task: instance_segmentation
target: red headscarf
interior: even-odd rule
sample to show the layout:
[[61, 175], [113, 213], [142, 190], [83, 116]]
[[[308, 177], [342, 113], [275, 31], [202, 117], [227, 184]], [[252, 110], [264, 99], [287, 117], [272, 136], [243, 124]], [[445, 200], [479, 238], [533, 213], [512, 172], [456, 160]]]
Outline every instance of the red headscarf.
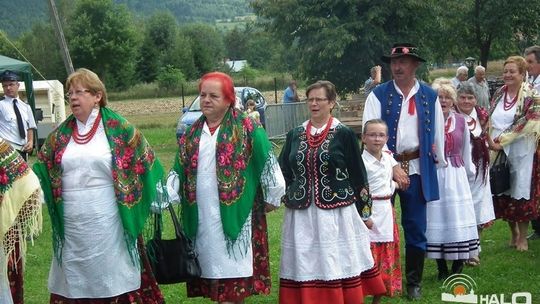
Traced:
[[228, 101], [231, 106], [234, 106], [236, 98], [233, 81], [231, 77], [225, 73], [219, 72], [211, 72], [202, 76], [200, 80], [198, 88], [200, 93], [201, 89], [202, 83], [208, 80], [216, 80], [222, 84], [222, 93], [226, 101]]

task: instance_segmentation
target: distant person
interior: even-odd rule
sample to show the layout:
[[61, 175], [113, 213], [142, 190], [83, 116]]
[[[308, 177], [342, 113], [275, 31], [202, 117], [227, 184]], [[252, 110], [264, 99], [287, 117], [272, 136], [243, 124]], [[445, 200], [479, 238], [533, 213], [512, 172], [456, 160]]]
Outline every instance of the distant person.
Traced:
[[32, 110], [28, 104], [21, 100], [18, 94], [19, 86], [19, 76], [12, 71], [6, 70], [0, 74], [4, 96], [0, 98], [0, 138], [2, 138], [11, 144], [15, 150], [19, 152], [26, 162], [28, 154], [32, 152], [34, 143], [34, 132], [36, 125]]
[[285, 89], [282, 102], [285, 103], [291, 103], [300, 101], [297, 91], [297, 83], [295, 80], [291, 80], [287, 88]]
[[528, 73], [529, 79], [528, 77], [527, 81], [533, 89], [540, 93], [540, 46], [535, 45], [525, 49], [524, 55], [526, 60], [528, 64]]
[[[388, 129], [386, 123], [380, 119], [375, 119], [366, 122], [363, 129], [362, 138], [364, 145], [362, 157], [368, 176], [369, 186], [373, 204], [371, 218], [373, 225], [369, 232], [372, 252], [376, 266], [379, 270], [386, 290], [385, 296], [394, 297], [400, 295], [402, 290], [402, 274], [401, 269], [399, 231], [395, 218], [395, 211], [391, 202], [391, 198], [394, 192], [399, 186], [393, 179], [393, 168], [399, 165], [389, 152], [382, 151], [388, 139]], [[374, 295], [372, 304], [381, 303], [382, 295]]]
[[370, 69], [370, 78], [369, 78], [365, 81], [363, 89], [364, 91], [364, 95], [367, 96], [377, 85], [381, 83], [381, 69], [382, 69], [380, 65], [376, 65]]
[[28, 165], [9, 143], [0, 138], [0, 248], [0, 304], [24, 304], [23, 285], [23, 275], [27, 241], [41, 231], [42, 221], [42, 216], [41, 212], [43, 197], [37, 176], [29, 169]]
[[468, 68], [465, 66], [460, 66], [456, 71], [456, 75], [455, 77], [451, 79], [453, 85], [456, 90], [457, 88], [461, 82], [466, 81], [468, 77]]
[[489, 108], [489, 103], [490, 93], [488, 84], [486, 78], [486, 71], [484, 67], [480, 65], [475, 67], [475, 72], [474, 76], [468, 79], [468, 82], [472, 84], [475, 91], [475, 95], [479, 97], [476, 98], [478, 106], [486, 109]]
[[259, 124], [260, 122], [260, 114], [257, 110], [255, 101], [251, 99], [249, 99], [246, 104], [247, 109], [246, 112], [248, 115], [250, 117], [257, 121]]
[[104, 84], [94, 72], [81, 68], [70, 74], [66, 82], [67, 95], [72, 114], [49, 135], [38, 154], [38, 161], [33, 167], [39, 178], [44, 191], [52, 226], [52, 239], [53, 255], [48, 283], [50, 294], [50, 303], [75, 304], [132, 303], [160, 304], [165, 302], [153, 275], [145, 249], [143, 235], [145, 224], [151, 224], [149, 220], [151, 204], [157, 199], [163, 177], [163, 169], [153, 150], [140, 131], [124, 118], [107, 107], [107, 92]]
[[[524, 55], [526, 60], [528, 64], [528, 76], [527, 82], [529, 83], [529, 87], [534, 89], [540, 93], [540, 46], [535, 45], [525, 49]], [[531, 221], [531, 225], [534, 232], [528, 236], [528, 240], [533, 240], [540, 239], [540, 217]]]

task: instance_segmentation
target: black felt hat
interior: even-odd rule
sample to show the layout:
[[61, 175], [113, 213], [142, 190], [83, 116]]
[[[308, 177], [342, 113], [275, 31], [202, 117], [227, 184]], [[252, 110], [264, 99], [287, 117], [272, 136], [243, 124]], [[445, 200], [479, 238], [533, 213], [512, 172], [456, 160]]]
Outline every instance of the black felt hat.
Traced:
[[386, 63], [390, 63], [390, 62], [392, 58], [396, 58], [404, 56], [409, 56], [414, 58], [418, 61], [423, 62], [427, 61], [418, 55], [418, 47], [410, 43], [397, 43], [393, 45], [389, 55], [385, 55], [381, 56], [381, 60]]

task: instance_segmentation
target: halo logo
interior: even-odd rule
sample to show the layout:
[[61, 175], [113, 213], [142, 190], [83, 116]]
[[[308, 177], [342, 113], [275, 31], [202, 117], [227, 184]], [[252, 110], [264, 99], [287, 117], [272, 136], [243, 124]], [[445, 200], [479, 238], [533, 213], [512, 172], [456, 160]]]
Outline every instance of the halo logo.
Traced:
[[503, 294], [480, 295], [474, 294], [477, 287], [476, 283], [470, 276], [463, 274], [455, 274], [450, 276], [443, 282], [441, 298], [442, 302], [466, 303], [479, 304], [532, 304], [532, 295], [528, 292], [520, 292], [512, 294], [509, 303]]
[[475, 282], [472, 278], [467, 275], [463, 274], [455, 274], [450, 276], [444, 281], [442, 286], [443, 292], [441, 295], [441, 300], [446, 302], [469, 303], [478, 303], [478, 297], [475, 293], [477, 286]]

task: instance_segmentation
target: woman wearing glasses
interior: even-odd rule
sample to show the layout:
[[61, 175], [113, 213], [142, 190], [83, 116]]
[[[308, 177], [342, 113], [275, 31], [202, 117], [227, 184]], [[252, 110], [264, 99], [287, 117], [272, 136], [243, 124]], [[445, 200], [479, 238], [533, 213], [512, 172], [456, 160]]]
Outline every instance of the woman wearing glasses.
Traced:
[[163, 303], [163, 298], [151, 271], [145, 252], [141, 234], [149, 216], [151, 203], [158, 198], [156, 189], [162, 185], [163, 169], [143, 135], [123, 117], [107, 108], [107, 93], [104, 85], [95, 73], [86, 69], [79, 69], [68, 77], [66, 84], [70, 107], [73, 114], [49, 135], [38, 155], [38, 162], [33, 166], [40, 179], [47, 203], [52, 225], [54, 255], [49, 275], [48, 287], [51, 294], [50, 303], [75, 303], [79, 304], [114, 303]]
[[286, 207], [282, 231], [280, 279], [280, 303], [358, 303], [362, 301], [367, 283], [361, 277], [361, 273], [372, 268], [374, 263], [370, 249], [368, 230], [370, 224], [371, 203], [368, 188], [368, 182], [358, 141], [353, 131], [331, 115], [337, 96], [334, 85], [327, 81], [318, 81], [307, 88], [307, 103], [311, 116], [309, 120], [288, 132], [285, 145], [278, 159], [287, 184], [287, 189], [283, 201]]

